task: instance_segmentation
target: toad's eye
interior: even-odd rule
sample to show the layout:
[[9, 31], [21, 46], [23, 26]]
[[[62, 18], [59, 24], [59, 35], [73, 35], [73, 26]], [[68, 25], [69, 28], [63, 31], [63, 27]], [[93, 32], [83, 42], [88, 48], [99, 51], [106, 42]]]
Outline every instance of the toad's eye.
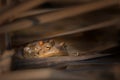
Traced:
[[51, 45], [46, 45], [46, 49], [48, 49], [48, 51], [51, 47]]
[[49, 50], [51, 47], [47, 47], [49, 46], [45, 47]]

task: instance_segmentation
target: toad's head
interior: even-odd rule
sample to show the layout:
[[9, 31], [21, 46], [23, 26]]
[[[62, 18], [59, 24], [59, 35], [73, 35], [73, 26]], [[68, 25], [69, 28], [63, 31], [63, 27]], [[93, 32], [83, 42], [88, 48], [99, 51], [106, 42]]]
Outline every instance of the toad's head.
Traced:
[[24, 57], [29, 57], [27, 58], [33, 57], [31, 58], [36, 57], [36, 58], [43, 57], [41, 58], [46, 57], [59, 56], [63, 56], [68, 55], [65, 43], [63, 42], [61, 42], [59, 43], [53, 40], [47, 40], [45, 41], [41, 41], [30, 44], [27, 45], [24, 49]]

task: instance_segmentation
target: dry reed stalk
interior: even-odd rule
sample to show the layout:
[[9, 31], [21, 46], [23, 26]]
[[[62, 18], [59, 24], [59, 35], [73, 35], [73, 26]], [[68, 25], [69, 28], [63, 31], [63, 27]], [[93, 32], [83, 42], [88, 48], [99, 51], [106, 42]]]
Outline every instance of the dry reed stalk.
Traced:
[[[76, 16], [81, 14], [86, 13], [100, 9], [110, 6], [117, 4], [117, 1], [116, 0], [112, 1], [114, 0], [103, 0], [101, 1], [95, 2], [88, 4], [76, 6], [67, 8], [54, 12], [54, 11], [50, 13], [45, 14], [38, 16], [34, 17], [33, 19], [37, 20], [38, 25], [40, 23], [42, 24], [58, 20], [62, 19]], [[28, 28], [34, 25], [35, 27], [34, 22], [34, 21], [30, 19], [25, 19], [18, 21], [1, 27], [0, 28], [0, 33], [4, 33], [18, 30], [21, 30], [25, 28]], [[15, 12], [12, 12], [12, 14], [7, 13], [9, 14], [7, 15], [11, 15]], [[2, 21], [1, 19], [3, 18], [0, 18], [0, 21]], [[20, 12], [22, 9], [21, 7]], [[27, 8], [23, 9], [24, 10]], [[16, 7], [15, 9], [17, 9]]]
[[4, 23], [8, 20], [12, 18], [14, 15], [18, 15], [20, 13], [28, 10], [39, 5], [44, 3], [45, 2], [47, 1], [45, 0], [29, 0], [19, 5], [14, 7], [15, 8], [10, 9], [5, 12], [1, 14], [0, 15], [0, 25]]

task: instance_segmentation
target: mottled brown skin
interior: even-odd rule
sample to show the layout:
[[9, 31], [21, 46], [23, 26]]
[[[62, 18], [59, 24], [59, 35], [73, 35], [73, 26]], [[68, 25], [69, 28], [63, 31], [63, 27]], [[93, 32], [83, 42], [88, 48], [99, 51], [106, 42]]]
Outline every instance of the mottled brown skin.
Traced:
[[23, 56], [26, 58], [42, 58], [56, 56], [67, 56], [68, 54], [65, 43], [64, 42], [58, 43], [53, 40], [47, 40], [45, 41], [41, 41], [29, 44], [24, 48], [24, 52]]

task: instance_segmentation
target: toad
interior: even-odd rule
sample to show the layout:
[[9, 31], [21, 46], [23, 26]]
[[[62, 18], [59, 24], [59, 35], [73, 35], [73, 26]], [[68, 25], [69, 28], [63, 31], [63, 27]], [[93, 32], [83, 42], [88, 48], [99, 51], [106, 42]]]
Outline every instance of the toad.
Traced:
[[67, 56], [68, 54], [65, 43], [63, 42], [59, 42], [61, 43], [56, 42], [53, 40], [46, 40], [44, 41], [40, 41], [29, 44], [24, 48], [24, 51], [23, 56], [26, 58], [43, 58], [47, 57], [60, 56]]

